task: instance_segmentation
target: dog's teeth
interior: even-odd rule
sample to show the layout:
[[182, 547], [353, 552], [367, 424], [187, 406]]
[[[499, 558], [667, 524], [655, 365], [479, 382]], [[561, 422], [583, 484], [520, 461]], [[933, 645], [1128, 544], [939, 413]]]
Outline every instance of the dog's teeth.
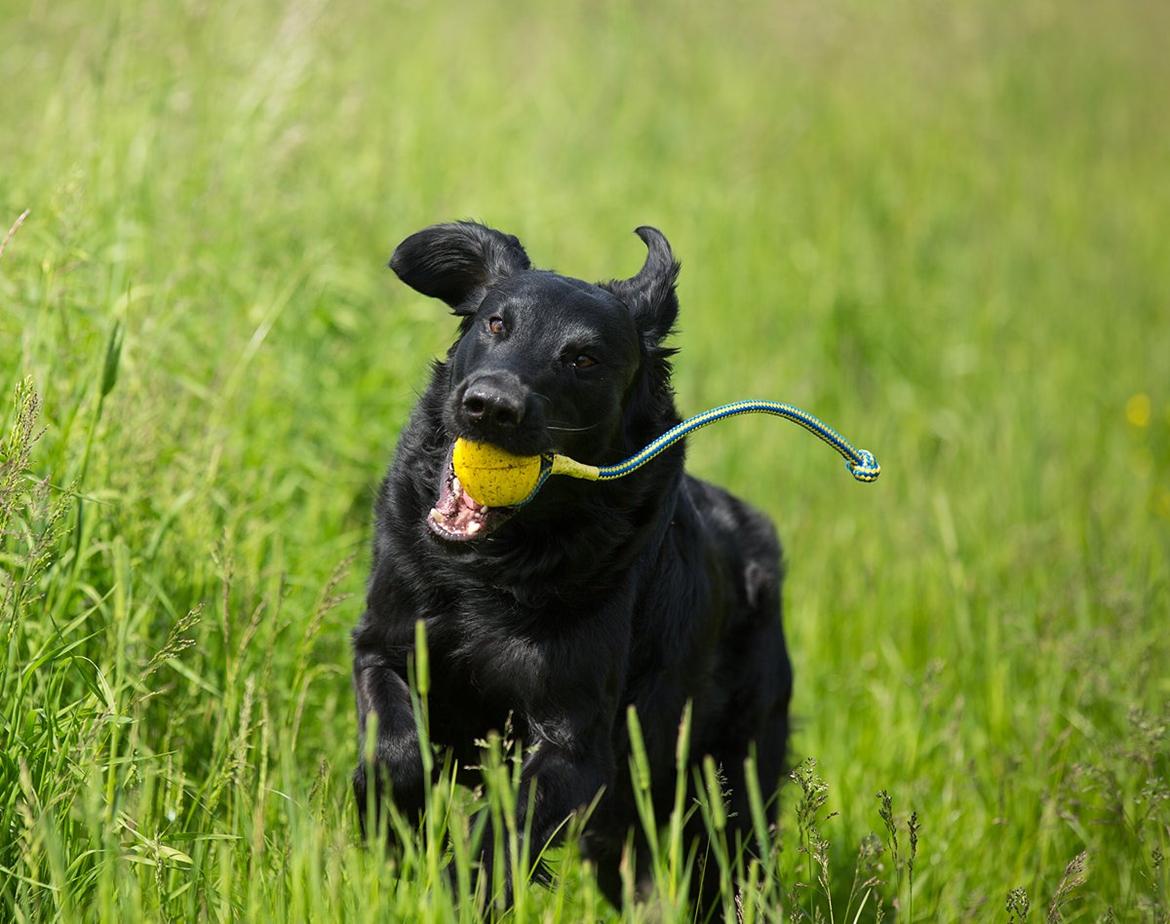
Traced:
[[468, 535], [475, 535], [482, 528], [480, 522], [472, 520], [467, 526], [466, 531]]
[[452, 484], [452, 493], [459, 497], [463, 490], [460, 479], [456, 476], [454, 476]]
[[432, 508], [429, 515], [430, 519], [436, 522], [441, 522], [443, 518], [441, 512], [436, 508]]

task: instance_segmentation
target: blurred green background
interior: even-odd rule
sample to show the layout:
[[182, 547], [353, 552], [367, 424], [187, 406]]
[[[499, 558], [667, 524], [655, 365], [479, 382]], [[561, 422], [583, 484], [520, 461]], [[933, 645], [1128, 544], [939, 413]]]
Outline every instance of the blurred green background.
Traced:
[[[790, 401], [814, 411], [880, 457], [882, 481], [859, 488], [827, 449], [788, 425], [745, 418], [690, 440], [691, 469], [749, 498], [776, 518], [787, 550], [786, 622], [796, 667], [794, 760], [813, 755], [829, 790], [819, 825], [832, 875], [821, 885], [787, 822], [764, 919], [842, 915], [862, 838], [885, 830], [875, 792], [889, 791], [903, 856], [887, 848], [862, 920], [1018, 920], [1024, 890], [1034, 916], [1165, 920], [1170, 911], [1170, 590], [1170, 7], [1161, 3], [1021, 2], [419, 3], [0, 2], [0, 234], [29, 210], [0, 257], [0, 369], [6, 437], [0, 463], [0, 634], [0, 919], [476, 919], [422, 872], [388, 867], [359, 846], [346, 783], [356, 756], [346, 633], [360, 612], [372, 494], [410, 407], [456, 327], [443, 308], [400, 286], [384, 265], [397, 240], [431, 222], [473, 217], [520, 236], [536, 264], [592, 280], [633, 274], [644, 257], [634, 226], [661, 227], [683, 263], [676, 385], [683, 413], [746, 396]], [[516, 919], [577, 920], [611, 914], [570, 855], [552, 889], [535, 891]], [[904, 824], [913, 810], [922, 826], [910, 886]], [[626, 919], [668, 920], [685, 913], [649, 903], [626, 910]]]

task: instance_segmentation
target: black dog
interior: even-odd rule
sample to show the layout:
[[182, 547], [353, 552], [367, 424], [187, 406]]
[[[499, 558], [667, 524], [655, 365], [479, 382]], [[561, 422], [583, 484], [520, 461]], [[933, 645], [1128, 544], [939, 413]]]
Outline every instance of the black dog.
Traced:
[[[681, 445], [630, 476], [605, 484], [554, 478], [522, 509], [483, 508], [464, 493], [450, 464], [453, 441], [461, 435], [525, 455], [554, 450], [595, 465], [621, 461], [678, 421], [670, 385], [669, 350], [661, 345], [677, 319], [676, 264], [663, 234], [649, 227], [637, 229], [649, 252], [643, 269], [631, 279], [596, 285], [532, 267], [518, 239], [471, 222], [431, 226], [401, 242], [389, 264], [407, 285], [446, 302], [460, 319], [460, 334], [413, 412], [380, 491], [367, 608], [353, 634], [355, 690], [362, 738], [370, 712], [377, 713], [376, 784], [410, 818], [423, 806], [423, 773], [406, 678], [417, 619], [425, 619], [431, 666], [431, 736], [465, 766], [479, 763], [476, 741], [511, 719], [526, 748], [522, 785], [537, 787], [531, 823], [533, 855], [560, 830], [566, 818], [604, 793], [587, 825], [582, 852], [596, 863], [601, 888], [616, 905], [620, 900], [619, 859], [629, 831], [639, 828], [630, 783], [626, 709], [635, 705], [647, 746], [657, 818], [666, 819], [673, 801], [676, 739], [685, 702], [693, 700], [692, 759], [712, 754], [726, 780], [732, 829], [750, 828], [743, 764], [753, 741], [764, 797], [774, 791], [784, 767], [792, 675], [780, 621], [781, 553], [774, 529], [763, 516], [719, 488], [685, 475]], [[359, 766], [354, 789], [364, 816], [368, 780]]]

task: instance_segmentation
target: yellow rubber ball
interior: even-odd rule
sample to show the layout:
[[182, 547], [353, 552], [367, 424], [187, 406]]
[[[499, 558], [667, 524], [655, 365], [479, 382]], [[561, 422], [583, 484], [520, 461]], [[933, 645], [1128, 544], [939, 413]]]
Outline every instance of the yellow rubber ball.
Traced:
[[541, 467], [540, 455], [518, 456], [488, 443], [471, 441], [460, 438], [455, 443], [453, 457], [454, 470], [467, 494], [478, 503], [491, 507], [513, 506], [525, 500], [537, 485]]

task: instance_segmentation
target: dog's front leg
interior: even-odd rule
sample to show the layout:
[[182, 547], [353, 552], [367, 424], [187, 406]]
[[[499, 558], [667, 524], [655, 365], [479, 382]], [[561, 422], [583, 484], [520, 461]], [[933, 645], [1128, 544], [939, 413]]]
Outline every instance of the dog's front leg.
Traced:
[[[529, 749], [523, 765], [517, 811], [516, 829], [522, 837], [529, 831], [529, 861], [534, 862], [543, 850], [561, 840], [572, 816], [588, 808], [601, 791], [613, 788], [615, 762], [611, 738], [612, 722], [595, 715], [585, 722], [561, 715], [539, 718], [527, 717]], [[483, 872], [490, 884], [492, 880], [494, 837], [489, 825], [483, 846]], [[514, 875], [527, 875], [527, 870], [515, 871], [506, 860], [502, 900], [505, 908], [512, 904]]]
[[425, 781], [419, 743], [407, 684], [403, 676], [382, 652], [364, 649], [355, 645], [354, 680], [359, 724], [359, 754], [365, 754], [367, 730], [371, 714], [376, 715], [376, 735], [373, 752], [374, 791], [373, 816], [366, 818], [370, 808], [366, 761], [361, 760], [354, 774], [354, 788], [363, 835], [376, 823], [384, 796], [390, 795], [397, 809], [409, 823], [415, 823], [423, 810]]

